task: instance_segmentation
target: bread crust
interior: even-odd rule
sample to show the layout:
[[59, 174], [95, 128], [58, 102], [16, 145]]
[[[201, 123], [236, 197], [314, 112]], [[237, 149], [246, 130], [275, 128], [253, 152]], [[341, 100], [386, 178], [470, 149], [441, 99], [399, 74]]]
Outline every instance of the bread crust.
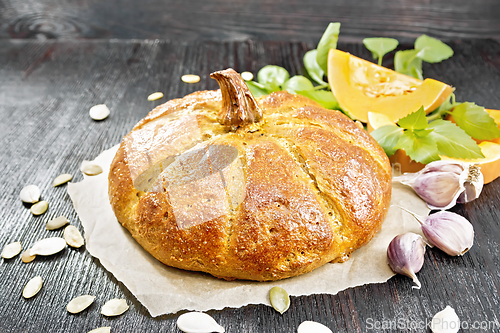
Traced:
[[[340, 112], [325, 109], [307, 98], [285, 92], [275, 92], [258, 100], [264, 119], [256, 124], [236, 129], [221, 125], [216, 118], [222, 104], [220, 90], [199, 92], [160, 105], [139, 122], [123, 140], [111, 165], [109, 176], [109, 198], [117, 219], [148, 252], [167, 265], [187, 270], [202, 271], [227, 280], [242, 279], [261, 281], [279, 280], [308, 272], [328, 262], [346, 260], [351, 252], [368, 242], [380, 228], [388, 209], [391, 193], [391, 167], [384, 152], [369, 134]], [[134, 182], [156, 163], [194, 150], [197, 145], [227, 148], [237, 156], [227, 167], [205, 177], [197, 176], [196, 166], [185, 171], [187, 175], [163, 183], [163, 190], [147, 191], [137, 189]], [[180, 209], [180, 204], [190, 208]]]

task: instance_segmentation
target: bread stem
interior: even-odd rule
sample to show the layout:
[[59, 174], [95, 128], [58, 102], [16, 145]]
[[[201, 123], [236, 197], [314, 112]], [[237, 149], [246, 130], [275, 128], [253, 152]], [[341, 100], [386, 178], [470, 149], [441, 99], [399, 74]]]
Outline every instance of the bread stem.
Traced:
[[217, 118], [220, 124], [235, 128], [258, 122], [262, 119], [262, 112], [254, 97], [241, 77], [235, 70], [230, 68], [225, 70], [215, 72], [209, 75], [217, 81], [221, 89], [222, 97], [222, 108]]

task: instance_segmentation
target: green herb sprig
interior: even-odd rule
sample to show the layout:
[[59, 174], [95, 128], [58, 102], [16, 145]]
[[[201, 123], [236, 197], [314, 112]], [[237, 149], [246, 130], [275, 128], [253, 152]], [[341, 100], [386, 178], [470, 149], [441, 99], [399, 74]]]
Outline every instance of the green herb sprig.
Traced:
[[[402, 118], [397, 122], [397, 126], [389, 125], [381, 127], [370, 133], [377, 141], [385, 151], [388, 156], [393, 155], [397, 149], [403, 149], [410, 158], [418, 162], [426, 164], [432, 161], [439, 160], [441, 156], [445, 156], [462, 159], [470, 159], [485, 158], [476, 142], [470, 137], [464, 129], [447, 120], [439, 119], [428, 123], [423, 106], [420, 109]], [[469, 130], [469, 126], [464, 127]]]

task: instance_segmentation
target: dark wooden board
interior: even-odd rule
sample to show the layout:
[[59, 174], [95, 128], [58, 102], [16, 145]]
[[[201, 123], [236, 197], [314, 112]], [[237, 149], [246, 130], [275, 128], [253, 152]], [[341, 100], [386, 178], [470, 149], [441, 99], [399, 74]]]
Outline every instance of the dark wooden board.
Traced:
[[[227, 67], [255, 72], [267, 63], [286, 67], [293, 74], [303, 74], [302, 55], [315, 44], [295, 42], [196, 42], [182, 43], [162, 41], [46, 41], [0, 40], [0, 158], [0, 246], [18, 240], [28, 245], [41, 238], [61, 235], [63, 231], [46, 231], [44, 225], [50, 219], [63, 214], [82, 231], [65, 187], [52, 188], [52, 181], [58, 174], [68, 172], [75, 175], [74, 182], [82, 179], [79, 166], [83, 159], [92, 159], [102, 151], [118, 143], [131, 127], [159, 103], [197, 90], [218, 88], [216, 82], [208, 77], [210, 72]], [[500, 301], [500, 179], [484, 187], [480, 199], [453, 209], [471, 220], [476, 231], [475, 246], [464, 257], [450, 258], [434, 248], [427, 251], [424, 267], [419, 275], [423, 288], [415, 291], [409, 278], [397, 276], [385, 283], [352, 288], [335, 295], [315, 295], [293, 298], [290, 308], [283, 316], [265, 305], [250, 305], [242, 308], [208, 312], [229, 332], [295, 332], [301, 321], [312, 320], [325, 324], [335, 332], [394, 332], [398, 329], [376, 329], [377, 325], [423, 325], [448, 304], [455, 308], [462, 321], [468, 324], [500, 321], [499, 307]], [[0, 259], [0, 332], [86, 332], [100, 326], [112, 326], [112, 332], [178, 332], [175, 323], [178, 314], [151, 318], [145, 308], [83, 248], [78, 250], [68, 248], [62, 253], [25, 264], [17, 257], [10, 260]], [[443, 63], [425, 66], [423, 75], [443, 80], [455, 86], [458, 101], [472, 101], [491, 108], [500, 108], [500, 43], [490, 40], [452, 42], [455, 55]], [[42, 198], [50, 202], [48, 213], [35, 218], [18, 198], [20, 189], [27, 184], [38, 184], [42, 190]], [[118, 318], [106, 318], [98, 313], [105, 300], [123, 296], [131, 306], [130, 310]], [[86, 311], [75, 316], [65, 311], [66, 302], [81, 294], [97, 295], [96, 302]], [[34, 275], [43, 275], [45, 283], [40, 293], [29, 301], [20, 295], [24, 285]], [[88, 115], [89, 107], [105, 102], [112, 111], [110, 118], [96, 123]], [[342, 44], [340, 48], [369, 59], [371, 55], [360, 44]], [[180, 76], [187, 73], [200, 74], [201, 82], [191, 85], [180, 82]], [[165, 99], [149, 103], [145, 98], [155, 90], [165, 92]], [[500, 324], [485, 331], [500, 333]], [[428, 327], [411, 331], [428, 332]]]
[[360, 0], [356, 1], [348, 0], [259, 0], [255, 1], [199, 0], [182, 1], [176, 0], [151, 0], [145, 1], [123, 0], [95, 0], [73, 1], [49, 0], [28, 0], [20, 1], [0, 0], [0, 38], [70, 39], [91, 38], [107, 39], [111, 38], [128, 39], [154, 39], [183, 41], [190, 40], [224, 40], [243, 41], [249, 39], [317, 42], [329, 22], [342, 22], [342, 38], [346, 41], [383, 36], [413, 39], [424, 33], [446, 40], [454, 38], [500, 39], [500, 2], [496, 0]]

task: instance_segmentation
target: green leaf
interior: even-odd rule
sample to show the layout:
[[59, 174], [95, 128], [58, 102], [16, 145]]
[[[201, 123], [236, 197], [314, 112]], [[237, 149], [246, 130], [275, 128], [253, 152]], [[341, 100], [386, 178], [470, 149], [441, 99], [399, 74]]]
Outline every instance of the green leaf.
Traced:
[[378, 65], [381, 66], [382, 62], [383, 56], [389, 52], [394, 50], [399, 44], [398, 40], [391, 38], [363, 38], [363, 43], [367, 49], [371, 51], [374, 59], [378, 59]]
[[376, 140], [383, 149], [388, 156], [392, 156], [397, 149], [395, 148], [398, 142], [403, 134], [404, 129], [396, 126], [391, 125], [387, 125], [379, 128], [371, 132], [372, 137]]
[[424, 61], [431, 63], [436, 63], [441, 61], [447, 59], [453, 55], [453, 50], [449, 46], [437, 39], [426, 35], [422, 35], [416, 39], [415, 44], [415, 49], [418, 50], [418, 57]]
[[394, 60], [395, 71], [422, 80], [423, 78], [422, 59], [418, 57], [418, 50], [406, 50], [402, 51], [398, 51], [395, 55]]
[[400, 119], [397, 123], [400, 127], [411, 130], [422, 130], [427, 128], [428, 122], [427, 124], [426, 114], [422, 106], [420, 109]]
[[310, 90], [298, 91], [297, 93], [309, 98], [315, 101], [325, 108], [329, 109], [338, 110], [340, 109], [340, 107], [332, 92], [328, 90], [317, 90], [314, 89]]
[[485, 158], [476, 142], [460, 128], [451, 122], [449, 121], [439, 119], [430, 123], [429, 128], [434, 130], [428, 135], [436, 141], [438, 150], [440, 155], [444, 155], [448, 157], [463, 159], [468, 159]]
[[265, 89], [271, 92], [281, 90], [281, 86], [289, 79], [289, 75], [288, 71], [284, 68], [279, 66], [271, 65], [267, 65], [260, 69], [257, 76], [258, 82], [265, 87]]
[[409, 157], [415, 161], [426, 164], [433, 161], [440, 159], [437, 146], [436, 140], [430, 135], [422, 137], [418, 137], [410, 130], [406, 130], [403, 134], [399, 139], [398, 143], [396, 144], [395, 149], [403, 149]]
[[485, 111], [483, 107], [476, 105], [475, 103], [465, 102], [455, 107], [451, 113], [457, 125], [473, 138], [480, 140], [491, 140], [500, 137], [500, 130], [492, 117]]
[[298, 91], [309, 90], [314, 89], [314, 87], [310, 80], [305, 77], [300, 75], [296, 75], [291, 78], [283, 84], [282, 88], [287, 91], [291, 93], [298, 93]]
[[257, 82], [253, 81], [245, 81], [250, 91], [255, 98], [266, 95], [268, 95], [270, 92], [265, 89], [265, 87]]
[[326, 84], [328, 83], [323, 80], [325, 73], [319, 66], [316, 59], [317, 55], [317, 50], [315, 49], [307, 52], [306, 53], [303, 58], [304, 65], [307, 71], [309, 76], [316, 82], [321, 85], [328, 85]]
[[320, 68], [326, 73], [327, 71], [328, 54], [330, 49], [336, 49], [337, 45], [338, 37], [340, 30], [340, 23], [330, 23], [325, 31], [322, 36], [318, 44], [317, 49], [317, 55], [316, 60]]

